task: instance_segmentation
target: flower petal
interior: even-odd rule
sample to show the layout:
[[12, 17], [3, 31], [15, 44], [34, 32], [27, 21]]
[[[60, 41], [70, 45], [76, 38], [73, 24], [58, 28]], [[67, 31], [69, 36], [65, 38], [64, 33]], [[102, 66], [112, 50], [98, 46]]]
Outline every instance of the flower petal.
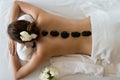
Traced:
[[38, 36], [35, 34], [31, 34], [31, 38], [34, 39]]

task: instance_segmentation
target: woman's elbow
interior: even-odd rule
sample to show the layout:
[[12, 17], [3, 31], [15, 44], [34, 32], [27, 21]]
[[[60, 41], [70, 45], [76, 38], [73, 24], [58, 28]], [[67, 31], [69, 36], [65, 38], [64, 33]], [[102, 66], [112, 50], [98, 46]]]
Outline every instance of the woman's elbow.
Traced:
[[18, 6], [21, 1], [14, 1], [13, 4]]
[[14, 74], [13, 79], [14, 80], [20, 80], [21, 78], [16, 74], [18, 73]]
[[19, 80], [23, 78], [18, 72], [14, 75], [14, 80]]
[[13, 2], [16, 4], [19, 2], [21, 2], [16, 0]]

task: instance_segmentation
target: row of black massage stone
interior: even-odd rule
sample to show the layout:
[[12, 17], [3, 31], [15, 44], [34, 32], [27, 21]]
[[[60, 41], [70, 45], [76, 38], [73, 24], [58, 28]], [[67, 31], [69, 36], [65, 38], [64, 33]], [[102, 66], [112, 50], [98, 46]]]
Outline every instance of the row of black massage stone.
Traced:
[[[69, 37], [69, 33], [67, 31], [63, 31], [62, 33], [61, 31], [61, 37], [64, 38], [68, 38]], [[59, 32], [55, 30], [52, 30], [50, 33], [51, 36], [55, 37], [59, 36]], [[79, 32], [73, 32], [72, 31], [71, 36], [77, 38], [75, 37], [80, 37], [81, 33]], [[90, 36], [91, 35], [91, 31], [83, 31], [82, 34], [82, 36]], [[41, 32], [43, 36], [47, 36], [48, 35], [48, 31], [44, 30]]]

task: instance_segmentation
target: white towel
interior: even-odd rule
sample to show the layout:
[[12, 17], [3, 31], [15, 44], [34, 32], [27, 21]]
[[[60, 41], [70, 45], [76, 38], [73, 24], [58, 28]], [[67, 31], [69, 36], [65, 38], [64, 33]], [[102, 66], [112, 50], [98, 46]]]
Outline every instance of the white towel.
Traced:
[[20, 60], [25, 61], [29, 61], [31, 57], [34, 50], [35, 49], [30, 46], [29, 47], [19, 43], [17, 43], [17, 53], [20, 59]]
[[94, 75], [99, 76], [103, 76], [104, 70], [103, 66], [98, 64], [94, 64], [94, 63], [90, 57], [86, 55], [74, 54], [72, 55], [63, 56], [59, 57], [55, 57], [51, 59], [50, 58], [50, 62], [51, 66], [55, 67], [58, 71], [59, 73], [58, 78], [61, 77], [68, 75], [76, 74], [80, 73], [79, 74], [81, 73], [82, 74]]
[[18, 20], [24, 20], [28, 21], [32, 23], [34, 20], [30, 15], [26, 14], [23, 15], [18, 18]]

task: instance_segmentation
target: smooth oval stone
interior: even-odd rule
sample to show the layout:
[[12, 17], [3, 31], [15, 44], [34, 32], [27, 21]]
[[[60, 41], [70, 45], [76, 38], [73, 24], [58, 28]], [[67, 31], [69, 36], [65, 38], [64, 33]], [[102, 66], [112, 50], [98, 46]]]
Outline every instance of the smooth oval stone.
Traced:
[[75, 37], [80, 37], [80, 32], [73, 32], [72, 31], [71, 36], [77, 38]]
[[90, 36], [92, 34], [91, 31], [83, 31], [82, 34], [82, 36]]
[[61, 32], [61, 37], [64, 38], [68, 38], [69, 37], [69, 33], [65, 31]]
[[51, 36], [56, 37], [59, 35], [59, 32], [55, 30], [52, 30], [50, 33]]
[[45, 30], [43, 30], [42, 33], [43, 36], [47, 36], [48, 34], [49, 33]]

